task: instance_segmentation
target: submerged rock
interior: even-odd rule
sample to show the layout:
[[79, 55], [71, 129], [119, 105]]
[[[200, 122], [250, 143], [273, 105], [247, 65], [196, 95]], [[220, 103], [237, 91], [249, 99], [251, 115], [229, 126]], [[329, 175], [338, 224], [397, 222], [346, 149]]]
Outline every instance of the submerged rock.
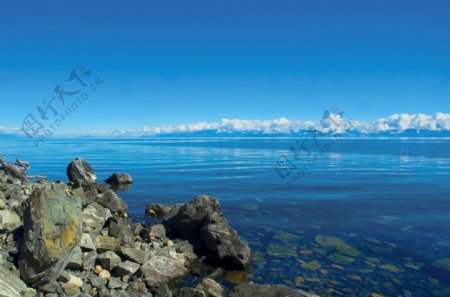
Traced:
[[79, 243], [81, 238], [81, 226], [82, 222], [81, 201], [79, 197], [70, 196], [64, 187], [59, 185], [50, 186], [46, 185], [34, 190], [30, 198], [26, 203], [24, 214], [24, 237], [20, 252], [19, 263], [20, 273], [23, 280], [30, 285], [36, 286], [47, 283], [58, 277], [61, 271], [67, 263], [72, 253]]
[[221, 211], [218, 201], [209, 196], [199, 196], [192, 201], [174, 208], [171, 212], [164, 217], [163, 224], [176, 236], [183, 239], [198, 241], [202, 244], [203, 249], [209, 253], [214, 261], [224, 268], [237, 269], [243, 269], [249, 264], [250, 258], [250, 249], [247, 243], [243, 242], [239, 237], [236, 231], [229, 226]]
[[228, 296], [233, 297], [292, 297], [319, 297], [316, 295], [312, 294], [299, 290], [292, 289], [288, 287], [281, 285], [266, 285], [251, 283], [245, 283], [236, 287], [234, 291]]
[[107, 179], [105, 181], [106, 183], [115, 185], [126, 184], [130, 184], [134, 181], [132, 181], [132, 177], [128, 174], [124, 173], [115, 173]]
[[74, 183], [75, 187], [81, 187], [85, 185], [90, 185], [95, 184], [97, 178], [92, 168], [88, 162], [78, 157], [70, 163], [67, 168], [67, 175], [70, 181]]
[[223, 297], [225, 292], [224, 288], [218, 283], [214, 280], [206, 277], [201, 282], [201, 283], [196, 286], [196, 289], [201, 290], [205, 292], [206, 297]]

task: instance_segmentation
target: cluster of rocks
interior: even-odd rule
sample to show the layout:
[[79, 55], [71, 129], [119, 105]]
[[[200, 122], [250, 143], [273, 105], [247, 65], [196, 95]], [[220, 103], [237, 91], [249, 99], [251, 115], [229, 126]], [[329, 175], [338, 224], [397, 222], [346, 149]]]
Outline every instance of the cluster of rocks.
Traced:
[[[250, 261], [250, 248], [228, 224], [221, 211], [218, 201], [209, 196], [200, 196], [185, 204], [173, 205], [150, 204], [146, 210], [147, 215], [162, 218], [149, 223], [135, 222], [128, 217], [128, 205], [106, 184], [98, 184], [96, 175], [87, 161], [77, 158], [68, 165], [67, 172], [70, 183], [40, 181], [35, 183], [8, 176], [7, 172], [0, 169], [0, 296], [16, 297], [21, 296], [107, 296], [140, 297], [146, 296], [167, 297], [173, 296], [186, 297], [253, 297], [314, 296], [303, 292], [284, 287], [244, 283], [230, 290], [212, 279], [214, 274], [203, 275], [199, 273], [203, 264], [221, 269], [245, 269]], [[128, 174], [114, 174], [105, 182], [116, 185], [133, 183]], [[180, 280], [191, 274], [200, 276], [192, 287], [182, 287]]]

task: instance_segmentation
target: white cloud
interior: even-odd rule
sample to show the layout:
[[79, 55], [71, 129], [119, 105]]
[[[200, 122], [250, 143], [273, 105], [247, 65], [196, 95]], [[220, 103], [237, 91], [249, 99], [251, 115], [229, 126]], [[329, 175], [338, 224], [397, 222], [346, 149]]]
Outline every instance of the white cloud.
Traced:
[[[379, 119], [373, 122], [360, 122], [352, 120], [347, 120], [339, 114], [329, 114], [327, 118], [315, 122], [311, 121], [293, 121], [283, 117], [271, 120], [222, 119], [216, 122], [202, 122], [187, 124], [181, 124], [172, 126], [152, 127], [147, 126], [137, 129], [121, 129], [112, 131], [104, 130], [94, 130], [83, 132], [64, 132], [56, 133], [57, 136], [81, 136], [115, 137], [126, 136], [131, 137], [164, 135], [201, 132], [208, 132], [224, 134], [231, 133], [276, 134], [287, 134], [314, 129], [323, 132], [342, 133], [353, 131], [365, 134], [373, 134], [385, 132], [400, 133], [408, 129], [432, 131], [450, 131], [450, 114], [437, 113], [433, 115], [417, 114], [395, 114], [388, 117]], [[20, 130], [16, 128], [6, 128], [0, 127], [0, 134], [21, 134]]]

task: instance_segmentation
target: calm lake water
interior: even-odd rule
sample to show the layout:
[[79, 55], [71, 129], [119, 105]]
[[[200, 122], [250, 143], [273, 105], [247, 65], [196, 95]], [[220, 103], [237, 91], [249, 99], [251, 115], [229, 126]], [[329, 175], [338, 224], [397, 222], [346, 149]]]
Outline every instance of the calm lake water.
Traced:
[[[200, 194], [210, 194], [218, 199], [229, 222], [250, 244], [254, 255], [251, 269], [243, 273], [231, 273], [222, 281], [228, 285], [248, 278], [256, 282], [278, 283], [313, 291], [324, 296], [370, 296], [374, 293], [384, 296], [450, 296], [450, 139], [318, 139], [318, 144], [309, 144], [310, 155], [304, 153], [298, 161], [289, 147], [296, 146], [296, 139], [158, 139], [82, 140], [71, 139], [47, 141], [38, 148], [23, 140], [0, 140], [0, 153], [10, 162], [18, 157], [31, 163], [30, 174], [48, 175], [49, 179], [68, 181], [65, 172], [67, 164], [77, 156], [89, 160], [101, 181], [114, 172], [128, 172], [136, 181], [128, 191], [119, 193], [128, 203], [131, 216], [143, 216], [146, 204], [153, 202], [170, 203], [188, 201]], [[276, 171], [275, 167], [281, 155], [287, 156], [289, 169], [296, 166], [284, 180]], [[300, 178], [293, 179], [301, 168], [306, 172]], [[318, 155], [313, 153], [326, 145], [327, 150]], [[292, 188], [287, 185], [288, 181], [294, 182]]]

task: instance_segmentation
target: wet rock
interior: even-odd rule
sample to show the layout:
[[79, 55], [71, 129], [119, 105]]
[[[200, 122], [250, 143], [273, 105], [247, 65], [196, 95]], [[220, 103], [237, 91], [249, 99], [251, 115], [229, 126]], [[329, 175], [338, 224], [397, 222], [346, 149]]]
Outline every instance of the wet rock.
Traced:
[[0, 265], [0, 296], [17, 297], [21, 297], [21, 293], [25, 291], [27, 287], [25, 283], [18, 277], [13, 273], [5, 267], [2, 265]]
[[157, 287], [163, 283], [185, 276], [188, 272], [188, 270], [185, 266], [185, 258], [181, 255], [176, 253], [173, 255], [159, 255], [152, 257], [149, 261], [142, 265], [138, 273], [143, 279], [149, 287]]
[[67, 170], [67, 175], [70, 181], [74, 183], [75, 187], [81, 187], [84, 185], [90, 185], [96, 183], [97, 178], [92, 168], [88, 162], [80, 158], [77, 158], [68, 165]]
[[61, 271], [66, 265], [72, 253], [79, 243], [81, 238], [81, 225], [82, 221], [81, 202], [80, 198], [76, 196], [70, 196], [63, 186], [55, 185], [52, 186], [46, 185], [34, 190], [30, 198], [27, 200], [24, 213], [24, 235], [20, 253], [19, 262], [20, 273], [23, 280], [30, 285], [36, 286], [47, 283], [52, 280], [58, 277]]
[[147, 204], [146, 210], [145, 212], [147, 216], [155, 217], [159, 217], [163, 216], [167, 214], [171, 211], [174, 206], [173, 205], [157, 204], [149, 204], [148, 206]]
[[243, 242], [239, 237], [236, 231], [229, 226], [220, 209], [218, 201], [209, 196], [199, 196], [192, 201], [181, 206], [176, 207], [168, 214], [164, 218], [163, 223], [176, 236], [183, 239], [188, 239], [200, 242], [205, 250], [211, 255], [213, 260], [223, 267], [231, 269], [243, 269], [250, 263], [250, 249], [247, 243]]
[[87, 233], [91, 232], [98, 233], [102, 229], [105, 224], [106, 220], [108, 220], [111, 216], [110, 210], [104, 207], [99, 204], [94, 202], [86, 207], [83, 211], [83, 232], [87, 232]]
[[118, 255], [111, 251], [107, 251], [103, 253], [98, 255], [98, 260], [102, 267], [110, 271], [120, 263], [121, 261], [120, 257]]
[[446, 270], [450, 272], [450, 259], [448, 258], [443, 258], [436, 261], [431, 265], [434, 266], [434, 267]]
[[127, 216], [128, 208], [127, 204], [124, 202], [122, 198], [121, 198], [111, 190], [110, 191], [109, 189], [104, 192], [99, 194], [96, 200], [97, 203], [104, 207], [109, 209], [112, 213], [121, 216]]
[[126, 184], [130, 184], [134, 181], [132, 181], [132, 177], [128, 174], [124, 173], [115, 173], [107, 179], [105, 181], [106, 183], [115, 185]]
[[230, 228], [227, 223], [217, 223], [215, 224], [209, 224], [202, 230], [201, 237], [202, 242], [209, 251], [216, 257], [217, 257], [222, 267], [233, 269], [244, 269], [248, 264], [250, 260], [250, 250], [249, 245], [241, 241], [236, 231]]
[[203, 291], [197, 289], [191, 288], [181, 288], [179, 291], [179, 297], [207, 297]]
[[14, 212], [9, 210], [0, 210], [0, 230], [4, 230], [7, 232], [11, 232], [19, 228], [22, 224], [20, 217]]
[[201, 282], [201, 283], [196, 286], [196, 289], [200, 290], [204, 292], [205, 292], [206, 297], [223, 297], [225, 293], [223, 287], [218, 283], [212, 279], [205, 277]]
[[228, 296], [231, 297], [283, 297], [318, 297], [317, 295], [311, 294], [300, 290], [296, 290], [280, 285], [265, 285], [250, 283], [245, 283], [236, 287], [234, 291]]

